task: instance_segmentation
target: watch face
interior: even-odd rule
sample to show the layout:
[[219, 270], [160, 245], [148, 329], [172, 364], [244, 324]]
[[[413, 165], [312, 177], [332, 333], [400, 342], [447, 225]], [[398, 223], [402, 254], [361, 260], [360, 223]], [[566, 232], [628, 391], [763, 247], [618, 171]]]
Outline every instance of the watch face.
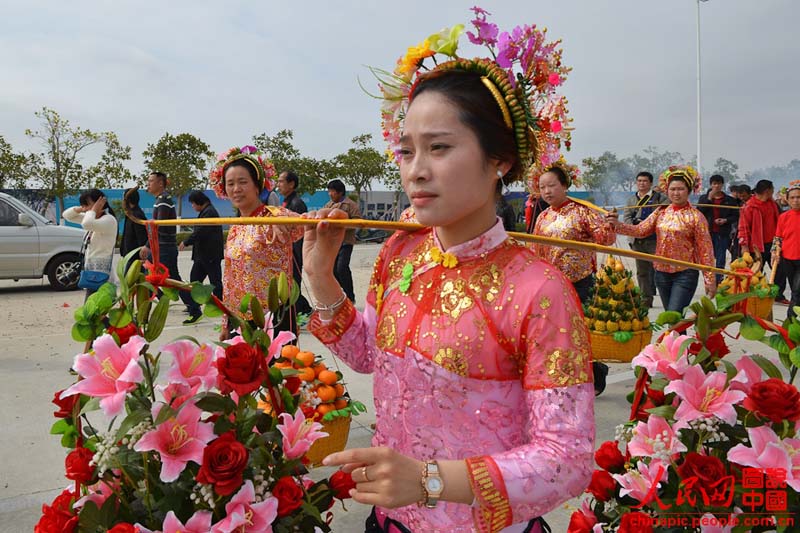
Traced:
[[427, 480], [426, 487], [427, 491], [433, 493], [437, 493], [442, 490], [442, 481], [438, 478], [428, 478]]

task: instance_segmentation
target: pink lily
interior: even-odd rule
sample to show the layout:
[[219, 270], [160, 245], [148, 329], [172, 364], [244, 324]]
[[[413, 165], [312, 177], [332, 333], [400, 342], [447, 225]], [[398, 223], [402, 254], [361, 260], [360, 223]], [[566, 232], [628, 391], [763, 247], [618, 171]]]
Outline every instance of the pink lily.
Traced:
[[167, 385], [159, 385], [156, 387], [159, 391], [164, 399], [164, 401], [174, 409], [178, 408], [193, 397], [198, 391], [201, 385], [199, 381], [194, 386], [190, 386], [182, 383], [170, 383]]
[[244, 533], [248, 532], [269, 533], [273, 531], [271, 525], [277, 516], [278, 500], [272, 496], [267, 497], [263, 502], [254, 503], [255, 495], [253, 484], [251, 480], [247, 480], [239, 491], [225, 507], [226, 517], [211, 528], [211, 533]]
[[745, 356], [737, 360], [734, 364], [737, 369], [742, 379], [732, 382], [730, 386], [734, 390], [741, 390], [748, 394], [753, 385], [762, 381], [763, 375], [763, 370], [749, 357]]
[[312, 445], [317, 439], [328, 436], [326, 432], [318, 431], [322, 428], [322, 424], [306, 419], [302, 411], [299, 408], [294, 418], [289, 413], [282, 413], [280, 416], [282, 423], [276, 426], [283, 436], [282, 442], [283, 452], [287, 459], [294, 459], [299, 458], [306, 454]]
[[633, 456], [651, 457], [657, 454], [666, 454], [670, 456], [687, 450], [686, 446], [677, 438], [673, 429], [664, 418], [656, 416], [650, 416], [646, 422], [639, 422], [633, 431], [633, 437], [628, 446], [628, 452]]
[[751, 447], [740, 444], [731, 449], [728, 453], [728, 460], [744, 466], [765, 469], [783, 469], [786, 473], [786, 483], [795, 490], [800, 490], [800, 439], [790, 438], [781, 440], [779, 436], [767, 425], [747, 429]]
[[94, 341], [92, 352], [77, 355], [72, 366], [84, 379], [72, 385], [61, 394], [61, 398], [77, 394], [100, 398], [100, 407], [106, 416], [112, 417], [123, 413], [127, 393], [137, 387], [144, 379], [142, 368], [138, 364], [141, 349], [146, 343], [145, 339], [139, 336], [132, 336], [128, 342], [121, 347], [117, 346], [116, 342], [111, 335], [105, 334]]
[[[264, 330], [270, 339], [270, 344], [266, 356], [266, 360], [268, 363], [279, 355], [282, 347], [296, 338], [294, 334], [288, 331], [281, 331], [274, 337], [274, 329], [271, 325], [271, 315], [267, 314], [265, 319], [268, 325]], [[240, 344], [247, 342], [239, 335], [226, 342], [230, 345]]]
[[671, 380], [678, 379], [689, 368], [689, 361], [686, 355], [688, 346], [693, 338], [673, 332], [659, 343], [646, 346], [643, 351], [632, 360], [632, 367], [641, 366], [652, 376], [659, 372]]
[[101, 480], [95, 484], [87, 488], [88, 494], [79, 499], [74, 503], [73, 507], [77, 509], [83, 507], [85, 503], [90, 501], [94, 503], [98, 508], [102, 507], [103, 503], [115, 492], [115, 488], [119, 490], [119, 478], [113, 478], [113, 482], [114, 488], [105, 481]]
[[[160, 476], [161, 482], [173, 482], [187, 466], [188, 461], [193, 461], [198, 464], [202, 463], [203, 451], [207, 443], [215, 438], [213, 430], [213, 424], [200, 422], [202, 411], [193, 404], [187, 403], [180, 410], [176, 417], [167, 420], [154, 429], [149, 431], [135, 444], [134, 449], [139, 452], [148, 451], [158, 451], [162, 462]], [[166, 405], [162, 403], [155, 403], [152, 408], [152, 416], [155, 421], [160, 411]]]
[[205, 344], [199, 346], [190, 340], [179, 340], [162, 347], [161, 351], [170, 353], [173, 357], [173, 362], [167, 373], [168, 380], [172, 383], [179, 383], [193, 386], [199, 383], [206, 389], [211, 389], [216, 383], [218, 370], [213, 363], [224, 351], [220, 346], [215, 348]]
[[611, 476], [621, 485], [620, 496], [630, 495], [633, 498], [638, 500], [645, 505], [653, 499], [661, 482], [667, 478], [667, 469], [664, 464], [654, 459], [649, 465], [642, 461], [638, 461], [636, 470], [630, 470], [625, 475], [615, 474]]
[[706, 374], [698, 364], [688, 367], [682, 379], [670, 382], [664, 389], [665, 393], [675, 392], [681, 400], [674, 417], [679, 423], [676, 428], [683, 427], [689, 422], [693, 420], [715, 416], [731, 425], [736, 423], [737, 416], [734, 406], [743, 400], [747, 395], [743, 392], [729, 389], [727, 383], [727, 373], [714, 371]]
[[137, 524], [137, 526], [142, 533], [208, 533], [211, 529], [212, 513], [208, 511], [198, 511], [194, 513], [184, 525], [177, 517], [173, 511], [169, 511], [165, 518], [162, 526], [162, 530], [151, 531]]

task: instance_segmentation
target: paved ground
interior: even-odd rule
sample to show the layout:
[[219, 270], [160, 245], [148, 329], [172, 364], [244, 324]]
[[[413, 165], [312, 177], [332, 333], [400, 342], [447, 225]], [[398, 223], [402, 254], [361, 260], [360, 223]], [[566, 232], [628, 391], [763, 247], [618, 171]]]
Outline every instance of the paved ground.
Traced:
[[[0, 509], [0, 533], [30, 532], [38, 519], [42, 502], [49, 502], [67, 483], [63, 475], [64, 452], [57, 437], [48, 434], [53, 421], [51, 400], [54, 392], [73, 383], [68, 371], [73, 357], [81, 347], [69, 335], [73, 312], [83, 301], [83, 292], [56, 293], [40, 281], [27, 280], [18, 282], [0, 281], [0, 374], [6, 382], [0, 389]], [[625, 398], [633, 383], [633, 375], [627, 364], [613, 364], [608, 389], [596, 402], [597, 442], [613, 438], [615, 425], [626, 421], [629, 408]], [[355, 374], [338, 361], [352, 395], [370, 407], [369, 412], [355, 419], [352, 426], [348, 447], [367, 446], [370, 440], [370, 425], [374, 420], [372, 409], [372, 376]], [[379, 245], [360, 245], [355, 248], [352, 261], [357, 301], [362, 302]], [[184, 334], [211, 338], [215, 337], [213, 324], [208, 319], [189, 327], [179, 325], [185, 316], [176, 309], [172, 314], [162, 338], [166, 340]], [[334, 531], [347, 533], [361, 531], [368, 509], [351, 501], [345, 514], [337, 504]], [[545, 516], [555, 532], [566, 532], [569, 516], [577, 503], [572, 501]], [[763, 345], [737, 340], [730, 342], [734, 358], [747, 350], [765, 353]], [[299, 339], [302, 346], [333, 360], [316, 339], [304, 331]], [[180, 255], [181, 272], [189, 274], [191, 256], [186, 252]], [[655, 317], [662, 310], [658, 302], [650, 316]], [[775, 311], [783, 318], [786, 307], [776, 306]], [[326, 469], [318, 469], [314, 475], [327, 475]]]

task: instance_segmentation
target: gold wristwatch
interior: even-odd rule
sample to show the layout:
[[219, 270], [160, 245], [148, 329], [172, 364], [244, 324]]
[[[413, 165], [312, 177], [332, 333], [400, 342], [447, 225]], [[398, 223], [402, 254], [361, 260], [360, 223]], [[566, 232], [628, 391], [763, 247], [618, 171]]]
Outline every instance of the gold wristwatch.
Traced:
[[440, 475], [438, 464], [434, 461], [426, 461], [423, 467], [422, 478], [421, 482], [425, 498], [424, 503], [427, 508], [435, 508], [440, 498], [444, 488], [443, 480]]

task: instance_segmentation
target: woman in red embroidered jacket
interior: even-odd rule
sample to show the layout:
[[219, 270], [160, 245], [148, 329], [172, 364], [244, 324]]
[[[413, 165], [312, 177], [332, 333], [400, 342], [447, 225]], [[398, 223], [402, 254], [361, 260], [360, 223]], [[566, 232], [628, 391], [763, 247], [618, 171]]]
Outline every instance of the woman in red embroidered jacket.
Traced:
[[411, 102], [398, 132], [401, 179], [418, 221], [429, 228], [412, 233], [397, 232], [386, 242], [377, 259], [363, 312], [358, 312], [337, 284], [331, 270], [343, 233], [325, 223], [325, 218], [344, 218], [343, 212], [324, 210], [306, 215], [323, 220], [305, 234], [304, 265], [317, 306], [308, 329], [357, 372], [374, 373], [376, 428], [372, 448], [352, 449], [328, 456], [325, 465], [345, 465], [355, 481], [354, 500], [376, 506], [365, 528], [369, 532], [541, 532], [537, 518], [585, 490], [591, 476], [594, 424], [589, 342], [573, 287], [560, 271], [535, 257], [528, 247], [509, 238], [495, 214], [494, 198], [502, 183], [520, 179], [528, 148], [516, 141], [510, 116], [526, 119], [517, 107], [502, 107], [494, 94], [498, 89], [485, 66], [476, 61], [441, 63], [432, 72], [419, 76], [410, 93]]
[[[637, 225], [621, 224], [617, 218], [617, 213], [608, 214], [607, 219], [614, 224], [618, 233], [638, 238], [644, 238], [656, 232], [657, 238], [656, 255], [712, 266], [715, 262], [708, 224], [704, 215], [687, 201], [691, 190], [698, 191], [700, 187], [700, 175], [690, 166], [672, 166], [659, 177], [659, 183], [671, 201], [671, 206], [658, 208], [646, 219]], [[698, 281], [698, 270], [654, 262], [656, 284], [665, 310], [681, 311], [692, 302]], [[716, 292], [716, 284], [715, 275], [710, 272], [704, 272], [705, 291], [711, 298]]]

